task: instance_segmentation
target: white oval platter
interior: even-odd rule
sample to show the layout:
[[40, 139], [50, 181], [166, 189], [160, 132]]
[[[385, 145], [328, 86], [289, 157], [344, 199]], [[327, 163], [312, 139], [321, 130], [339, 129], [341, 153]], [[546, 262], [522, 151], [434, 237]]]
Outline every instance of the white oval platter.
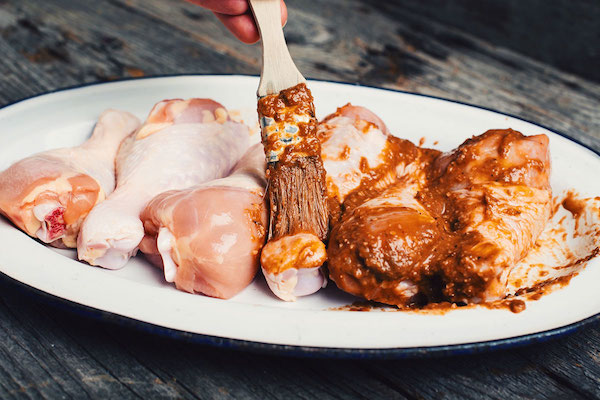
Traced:
[[[234, 298], [226, 301], [180, 292], [164, 281], [161, 271], [151, 266], [140, 255], [119, 271], [102, 270], [76, 261], [74, 251], [52, 249], [27, 236], [0, 217], [0, 271], [21, 283], [70, 302], [178, 332], [271, 345], [297, 346], [316, 349], [345, 349], [349, 351], [423, 349], [479, 343], [495, 343], [512, 338], [524, 338], [572, 325], [600, 314], [600, 296], [596, 287], [600, 281], [600, 259], [595, 259], [566, 287], [527, 305], [527, 309], [517, 315], [508, 311], [479, 308], [460, 309], [441, 315], [406, 312], [359, 312], [331, 310], [351, 303], [357, 299], [338, 290], [333, 283], [323, 291], [290, 304], [273, 297], [260, 274], [251, 285]], [[63, 90], [25, 100], [0, 109], [0, 171], [21, 158], [46, 149], [79, 144], [88, 136], [99, 114], [106, 108], [116, 108], [133, 112], [143, 120], [154, 103], [166, 98], [211, 97], [231, 109], [254, 109], [258, 77], [222, 75], [189, 75], [113, 82]], [[369, 107], [383, 119], [394, 134], [418, 142], [424, 136], [426, 146], [447, 150], [457, 146], [467, 138], [493, 128], [512, 128], [528, 135], [544, 133], [549, 136], [553, 167], [552, 183], [555, 194], [572, 187], [585, 196], [600, 196], [600, 157], [592, 151], [543, 127], [493, 111], [426, 96], [339, 83], [309, 81], [319, 118], [348, 102]]]

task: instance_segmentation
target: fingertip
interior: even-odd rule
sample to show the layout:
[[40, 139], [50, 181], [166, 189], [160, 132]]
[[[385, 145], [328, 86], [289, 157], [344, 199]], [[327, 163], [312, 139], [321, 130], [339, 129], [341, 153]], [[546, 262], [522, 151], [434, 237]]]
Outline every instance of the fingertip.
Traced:
[[233, 16], [218, 13], [214, 13], [217, 17], [229, 31], [241, 41], [247, 44], [255, 44], [260, 38], [259, 33], [254, 21], [253, 17], [248, 14]]
[[286, 25], [288, 16], [287, 7], [284, 0], [281, 0], [281, 18], [282, 26], [284, 26]]
[[245, 13], [249, 11], [249, 6], [247, 0], [230, 0], [226, 1], [220, 0], [186, 0], [192, 3], [199, 5], [212, 11], [216, 13], [224, 14], [229, 15], [240, 15]]

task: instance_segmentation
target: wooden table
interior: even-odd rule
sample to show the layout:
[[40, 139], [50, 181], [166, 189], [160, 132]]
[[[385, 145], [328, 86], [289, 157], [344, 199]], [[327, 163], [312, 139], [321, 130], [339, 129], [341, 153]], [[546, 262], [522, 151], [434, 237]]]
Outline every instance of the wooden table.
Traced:
[[[320, 360], [256, 354], [196, 345], [85, 317], [46, 304], [46, 297], [31, 294], [4, 276], [0, 280], [0, 398], [61, 398], [65, 397], [126, 398], [370, 398], [579, 398], [600, 396], [600, 327], [591, 325], [570, 336], [522, 348], [455, 357], [394, 361]], [[302, 72], [308, 77], [346, 81], [431, 94], [497, 109], [561, 131], [600, 150], [600, 85], [565, 72], [479, 38], [465, 30], [423, 13], [413, 0], [400, 7], [393, 2], [346, 0], [289, 0], [290, 18], [286, 31], [292, 54]], [[177, 0], [0, 0], [0, 105], [62, 87], [121, 78], [183, 73], [233, 73], [256, 74], [259, 70], [259, 47], [242, 45], [232, 38], [207, 11]]]

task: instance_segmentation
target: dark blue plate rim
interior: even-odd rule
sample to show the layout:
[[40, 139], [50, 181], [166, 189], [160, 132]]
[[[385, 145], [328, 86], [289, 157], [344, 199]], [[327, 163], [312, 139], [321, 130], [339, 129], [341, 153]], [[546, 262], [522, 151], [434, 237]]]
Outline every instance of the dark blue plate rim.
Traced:
[[[296, 357], [311, 358], [372, 359], [392, 359], [415, 358], [470, 354], [523, 346], [544, 342], [570, 334], [587, 325], [600, 321], [600, 313], [568, 325], [536, 333], [488, 341], [436, 346], [400, 348], [364, 349], [297, 346], [265, 343], [198, 334], [159, 326], [87, 306], [55, 296], [30, 286], [3, 273], [1, 274], [32, 297], [43, 297], [53, 306], [81, 315], [114, 323], [154, 334], [195, 343], [231, 349], [263, 353], [287, 355]], [[331, 80], [309, 79], [313, 81], [332, 83], [369, 88], [435, 99], [489, 111], [533, 124], [559, 135], [583, 147], [600, 157], [600, 152], [581, 142], [563, 133], [524, 118], [485, 107], [435, 96], [393, 89]], [[161, 78], [205, 76], [239, 76], [256, 77], [256, 75], [239, 74], [209, 73], [205, 74], [170, 74], [133, 78], [125, 78], [103, 82], [86, 83], [44, 92], [15, 101], [0, 107], [0, 110], [22, 102], [49, 94], [108, 83]]]

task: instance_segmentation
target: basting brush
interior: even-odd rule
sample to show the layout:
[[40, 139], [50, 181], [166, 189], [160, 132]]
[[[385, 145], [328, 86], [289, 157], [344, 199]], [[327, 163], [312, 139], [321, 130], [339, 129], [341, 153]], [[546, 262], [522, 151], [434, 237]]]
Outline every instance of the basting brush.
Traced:
[[295, 65], [288, 51], [280, 21], [280, 0], [249, 0], [262, 40], [263, 58], [261, 76], [257, 93], [258, 99], [258, 111], [267, 162], [268, 196], [270, 207], [269, 241], [263, 250], [261, 257], [262, 267], [270, 287], [280, 297], [286, 300], [293, 300], [297, 296], [311, 293], [323, 286], [326, 280], [319, 269], [326, 259], [324, 242], [328, 232], [328, 216], [326, 194], [325, 172], [322, 161], [320, 143], [316, 135], [317, 123], [312, 95], [306, 85], [306, 81]]

